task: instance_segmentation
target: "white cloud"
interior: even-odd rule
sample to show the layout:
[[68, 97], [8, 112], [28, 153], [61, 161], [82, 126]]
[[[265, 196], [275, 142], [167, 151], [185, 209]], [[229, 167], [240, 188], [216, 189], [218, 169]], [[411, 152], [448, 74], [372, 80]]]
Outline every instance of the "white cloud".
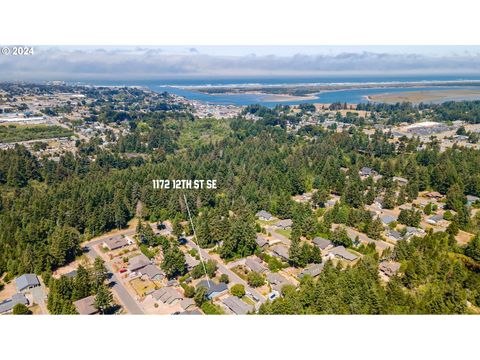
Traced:
[[312, 54], [311, 48], [307, 54], [299, 52], [292, 55], [276, 55], [248, 53], [244, 55], [209, 55], [198, 48], [187, 47], [172, 49], [157, 47], [85, 47], [81, 48], [67, 47], [41, 47], [35, 50], [35, 56], [0, 56], [0, 81], [21, 80], [31, 81], [56, 79], [75, 80], [124, 80], [169, 79], [197, 77], [283, 76], [292, 76], [350, 74], [389, 74], [393, 75], [404, 74], [480, 74], [480, 54], [476, 51], [463, 51], [459, 53], [446, 53], [442, 55], [422, 54], [413, 52], [359, 51], [352, 50], [341, 52]]

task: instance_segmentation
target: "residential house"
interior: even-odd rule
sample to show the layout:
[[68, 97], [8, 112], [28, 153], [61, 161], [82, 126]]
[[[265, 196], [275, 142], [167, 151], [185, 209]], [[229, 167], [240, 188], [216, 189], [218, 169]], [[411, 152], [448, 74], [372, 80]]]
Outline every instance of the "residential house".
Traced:
[[95, 296], [92, 295], [79, 300], [78, 300], [74, 302], [74, 305], [78, 314], [83, 315], [92, 315], [98, 313], [98, 309], [95, 306]]
[[399, 270], [401, 266], [401, 264], [397, 262], [393, 261], [382, 261], [379, 265], [379, 270], [385, 275], [389, 277], [390, 277], [396, 274]]
[[403, 239], [401, 233], [393, 229], [388, 229], [386, 234], [388, 239], [392, 241], [396, 242]]
[[252, 311], [254, 308], [253, 306], [246, 303], [239, 298], [235, 296], [229, 296], [222, 300], [222, 302], [235, 314], [240, 315], [244, 315]]
[[216, 283], [211, 280], [201, 280], [197, 285], [197, 287], [205, 287], [207, 290], [207, 299], [211, 299], [218, 296], [227, 291], [228, 291], [228, 286], [224, 283]]
[[273, 290], [280, 292], [284, 285], [293, 285], [287, 279], [278, 273], [268, 273], [266, 278]]
[[443, 219], [443, 214], [436, 214], [436, 215], [429, 217], [426, 221], [430, 224], [436, 225], [436, 224], [440, 223]]
[[19, 304], [28, 305], [29, 303], [27, 299], [23, 293], [16, 293], [9, 299], [0, 302], [0, 314], [12, 312], [15, 305]]
[[480, 201], [480, 198], [476, 196], [470, 195], [468, 195], [466, 196], [467, 200], [467, 206], [471, 206], [475, 203], [476, 203]]
[[333, 245], [333, 244], [330, 240], [320, 237], [316, 237], [312, 240], [313, 244], [314, 244], [322, 250], [322, 251]]
[[147, 276], [150, 280], [161, 281], [165, 276], [164, 272], [161, 270], [156, 266], [152, 264], [149, 264], [137, 270], [142, 276]]
[[199, 264], [201, 262], [194, 257], [187, 253], [186, 255], [185, 253], [185, 258], [187, 266], [187, 270], [189, 271], [193, 269], [193, 268]]
[[299, 276], [301, 278], [305, 276], [306, 275], [310, 275], [311, 277], [315, 277], [319, 275], [322, 271], [324, 267], [325, 263], [321, 262], [323, 263], [317, 264], [313, 264], [309, 265], [304, 269], [302, 271]]
[[151, 263], [147, 256], [146, 257], [143, 253], [131, 258], [130, 257], [127, 268], [130, 272], [134, 272], [150, 264]]
[[40, 286], [40, 282], [35, 274], [24, 274], [19, 277], [15, 279], [15, 281], [18, 292], [23, 292], [36, 287]]
[[103, 243], [103, 247], [111, 251], [114, 250], [127, 246], [128, 244], [127, 240], [122, 236], [119, 235], [105, 240]]
[[402, 177], [399, 177], [395, 176], [394, 178], [393, 176], [393, 181], [397, 183], [398, 185], [403, 186], [404, 186], [408, 184], [408, 180]]
[[269, 244], [269, 242], [267, 238], [260, 234], [257, 234], [256, 239], [257, 240], [255, 240], [257, 244], [260, 248], [264, 248], [268, 246]]
[[378, 174], [376, 171], [368, 167], [362, 167], [359, 172], [359, 174], [361, 177], [365, 177], [374, 176]]
[[276, 228], [286, 230], [291, 229], [292, 225], [293, 225], [293, 221], [290, 219], [283, 219], [285, 220], [281, 220], [274, 224]]
[[257, 258], [259, 257], [254, 256], [254, 257], [247, 258], [244, 265], [252, 271], [262, 274], [266, 272], [268, 270], [266, 266], [263, 265], [261, 259]]
[[397, 221], [397, 217], [391, 215], [383, 214], [384, 215], [380, 215], [379, 218], [383, 224], [388, 226], [391, 223], [395, 221]]
[[271, 250], [272, 251], [274, 256], [280, 257], [282, 260], [287, 261], [289, 260], [289, 251], [287, 247], [282, 245], [276, 245], [272, 247]]
[[181, 300], [180, 304], [181, 306], [184, 311], [190, 311], [195, 309], [196, 305], [195, 301], [193, 299], [189, 298], [185, 298]]
[[426, 197], [436, 199], [441, 199], [443, 197], [441, 193], [434, 191], [430, 192], [427, 192], [425, 195]]
[[330, 258], [335, 257], [349, 261], [353, 261], [359, 257], [352, 253], [351, 253], [345, 249], [346, 248], [342, 246], [338, 246], [330, 250], [328, 254]]
[[260, 220], [265, 221], [269, 221], [273, 219], [273, 215], [268, 212], [264, 210], [262, 210], [258, 212], [254, 215]]
[[180, 293], [180, 292], [175, 289], [171, 287], [163, 287], [163, 288], [156, 290], [151, 294], [153, 298], [157, 301], [158, 301], [167, 305], [173, 305], [178, 302], [183, 300], [183, 296]]

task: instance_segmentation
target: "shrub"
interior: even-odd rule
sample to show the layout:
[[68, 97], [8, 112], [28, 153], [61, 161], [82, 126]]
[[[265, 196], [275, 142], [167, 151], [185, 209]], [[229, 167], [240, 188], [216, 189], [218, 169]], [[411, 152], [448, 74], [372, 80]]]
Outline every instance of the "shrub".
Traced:
[[244, 285], [240, 284], [236, 284], [231, 287], [230, 292], [233, 295], [241, 298], [242, 297], [245, 295], [245, 290]]
[[265, 281], [262, 275], [256, 272], [253, 272], [253, 271], [249, 273], [247, 277], [248, 284], [253, 287], [259, 287], [263, 285], [264, 285]]

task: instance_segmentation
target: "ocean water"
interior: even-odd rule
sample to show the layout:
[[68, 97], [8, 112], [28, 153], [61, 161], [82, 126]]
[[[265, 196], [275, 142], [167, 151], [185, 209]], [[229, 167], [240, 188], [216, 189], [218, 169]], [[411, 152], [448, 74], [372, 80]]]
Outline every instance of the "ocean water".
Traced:
[[[88, 82], [98, 85], [108, 85], [143, 86], [157, 92], [165, 91], [191, 99], [213, 104], [232, 105], [240, 106], [254, 104], [259, 104], [270, 107], [280, 104], [296, 105], [302, 103], [331, 103], [335, 102], [358, 103], [368, 102], [367, 96], [386, 93], [395, 93], [431, 90], [464, 89], [479, 88], [478, 86], [428, 86], [430, 85], [411, 87], [389, 87], [387, 83], [436, 82], [463, 81], [480, 81], [480, 75], [465, 76], [451, 75], [438, 75], [422, 76], [377, 76], [311, 77], [307, 78], [293, 77], [263, 78], [237, 78], [173, 79], [116, 81]], [[195, 87], [220, 86], [244, 86], [259, 85], [263, 86], [274, 85], [293, 85], [295, 84], [378, 84], [378, 88], [376, 87], [326, 91], [317, 94], [315, 99], [296, 101], [272, 101], [271, 95], [251, 94], [206, 94], [195, 91]]]

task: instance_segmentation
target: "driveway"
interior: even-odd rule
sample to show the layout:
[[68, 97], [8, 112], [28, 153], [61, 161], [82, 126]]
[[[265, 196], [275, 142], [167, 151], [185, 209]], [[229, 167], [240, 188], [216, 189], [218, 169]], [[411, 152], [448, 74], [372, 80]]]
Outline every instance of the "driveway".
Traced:
[[[112, 289], [120, 300], [126, 310], [130, 314], [144, 314], [144, 312], [140, 306], [127, 290], [121, 281], [114, 272], [109, 263], [105, 261], [105, 265], [107, 269], [112, 275], [111, 279], [114, 283]], [[100, 255], [97, 252], [94, 248], [94, 245], [104, 241], [107, 238], [103, 238], [89, 243], [88, 248], [87, 255], [93, 260]]]

